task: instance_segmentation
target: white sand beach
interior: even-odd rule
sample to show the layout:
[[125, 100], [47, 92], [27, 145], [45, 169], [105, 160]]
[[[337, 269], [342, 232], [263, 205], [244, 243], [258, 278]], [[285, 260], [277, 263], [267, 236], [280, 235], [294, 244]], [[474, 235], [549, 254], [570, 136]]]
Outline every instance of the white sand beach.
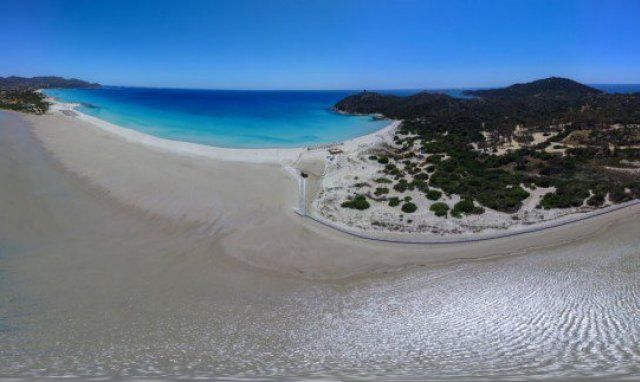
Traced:
[[[303, 169], [322, 170], [327, 150], [288, 149], [284, 150], [245, 150], [223, 149], [164, 140], [112, 125], [81, 114], [75, 116], [62, 114], [58, 106], [48, 116], [18, 116], [31, 124], [33, 133], [55, 160], [67, 171], [91, 185], [101, 196], [138, 214], [173, 225], [178, 230], [197, 232], [204, 237], [221, 235], [220, 243], [226, 255], [257, 267], [309, 278], [334, 279], [428, 264], [436, 264], [522, 253], [537, 248], [553, 246], [586, 238], [605, 230], [613, 224], [619, 225], [637, 217], [640, 207], [636, 205], [576, 223], [520, 235], [476, 242], [424, 245], [391, 243], [367, 240], [342, 233], [294, 213], [297, 201], [297, 181], [286, 168], [291, 166]], [[395, 121], [382, 131], [344, 143], [340, 148], [347, 151], [365, 147], [388, 136], [397, 125]], [[393, 239], [398, 236], [391, 233], [382, 233], [377, 236], [382, 239]], [[309, 186], [313, 194], [314, 181]], [[408, 237], [422, 237], [419, 233]]]

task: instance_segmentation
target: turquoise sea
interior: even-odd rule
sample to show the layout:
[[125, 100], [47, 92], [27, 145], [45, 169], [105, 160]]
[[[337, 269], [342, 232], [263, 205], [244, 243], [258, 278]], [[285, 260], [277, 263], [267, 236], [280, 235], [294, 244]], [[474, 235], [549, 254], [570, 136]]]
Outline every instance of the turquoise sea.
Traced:
[[[369, 116], [348, 116], [333, 112], [330, 107], [343, 98], [358, 91], [251, 91], [172, 89], [121, 87], [104, 87], [97, 89], [48, 89], [45, 93], [64, 102], [80, 103], [79, 111], [118, 125], [163, 138], [224, 147], [247, 148], [287, 148], [338, 142], [371, 133], [382, 128], [390, 122], [376, 119]], [[640, 91], [640, 85], [592, 85], [605, 91], [612, 92]], [[445, 93], [455, 97], [462, 97], [462, 89], [438, 89], [429, 91]], [[381, 92], [402, 95], [414, 94], [420, 90], [395, 90]]]
[[331, 110], [331, 106], [354, 91], [247, 91], [170, 89], [115, 87], [104, 87], [97, 89], [50, 89], [45, 93], [64, 102], [81, 103], [77, 110], [119, 125], [163, 138], [224, 147], [247, 148], [279, 148], [296, 147], [337, 142], [368, 134], [385, 127], [388, 121], [374, 119], [370, 116], [350, 116], [339, 114]]

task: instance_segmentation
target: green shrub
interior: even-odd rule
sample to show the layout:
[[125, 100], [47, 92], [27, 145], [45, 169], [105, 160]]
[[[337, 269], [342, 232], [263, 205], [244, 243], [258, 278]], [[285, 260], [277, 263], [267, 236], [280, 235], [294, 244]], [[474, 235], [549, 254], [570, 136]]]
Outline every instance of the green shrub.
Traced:
[[508, 188], [501, 187], [500, 184], [496, 184], [494, 189], [490, 188], [485, 189], [475, 195], [477, 199], [482, 205], [499, 211], [511, 213], [519, 210], [522, 204], [522, 201], [528, 197], [529, 193], [519, 186]]
[[581, 206], [586, 198], [590, 196], [584, 184], [576, 183], [565, 183], [567, 182], [558, 184], [556, 191], [553, 193], [546, 194], [542, 199], [540, 204], [544, 209], [577, 207]]
[[394, 190], [395, 190], [399, 192], [405, 192], [409, 187], [409, 183], [404, 179], [400, 179], [398, 183], [397, 183], [393, 186]]
[[421, 172], [417, 173], [416, 173], [413, 178], [414, 178], [414, 181], [419, 180], [424, 181], [428, 180], [429, 176], [428, 174]]
[[484, 208], [475, 206], [472, 200], [468, 199], [463, 199], [454, 205], [451, 214], [455, 217], [461, 217], [462, 214], [480, 214], [484, 213]]
[[398, 197], [390, 197], [388, 205], [391, 207], [395, 207], [399, 205], [400, 203], [400, 201]]
[[605, 195], [598, 193], [596, 193], [586, 201], [589, 206], [595, 207], [599, 207], [602, 206], [605, 200]]
[[442, 155], [432, 155], [428, 157], [427, 157], [426, 161], [429, 163], [437, 164], [440, 163], [443, 157]]
[[375, 161], [379, 158], [375, 155], [370, 155], [368, 158], [370, 160]]
[[389, 178], [380, 177], [375, 179], [375, 182], [379, 183], [383, 183], [388, 184], [392, 183], [392, 180], [388, 179]]
[[382, 156], [377, 159], [378, 163], [383, 164], [388, 164], [389, 162], [389, 158], [386, 156]]
[[439, 202], [432, 204], [430, 207], [430, 211], [434, 212], [435, 215], [441, 217], [446, 217], [448, 213], [449, 207], [446, 203]]
[[389, 192], [389, 188], [383, 187], [379, 187], [375, 190], [374, 194], [378, 196], [381, 195], [390, 193]]
[[427, 191], [426, 195], [427, 199], [435, 201], [439, 199], [442, 195], [442, 192], [436, 190], [431, 189]]
[[364, 210], [369, 208], [370, 206], [369, 202], [367, 201], [365, 196], [363, 195], [357, 195], [351, 200], [346, 201], [341, 204], [342, 208], [347, 208], [360, 210]]
[[619, 185], [611, 188], [610, 189], [609, 197], [611, 201], [615, 203], [619, 203], [628, 201], [632, 199], [632, 195], [631, 194], [626, 192], [625, 187]]
[[409, 186], [410, 189], [416, 188], [422, 192], [428, 192], [429, 189], [428, 184], [425, 180], [421, 179], [414, 178], [413, 182], [410, 183]]
[[415, 212], [418, 208], [414, 203], [410, 202], [407, 202], [403, 204], [401, 208], [402, 212], [407, 213], [411, 213]]

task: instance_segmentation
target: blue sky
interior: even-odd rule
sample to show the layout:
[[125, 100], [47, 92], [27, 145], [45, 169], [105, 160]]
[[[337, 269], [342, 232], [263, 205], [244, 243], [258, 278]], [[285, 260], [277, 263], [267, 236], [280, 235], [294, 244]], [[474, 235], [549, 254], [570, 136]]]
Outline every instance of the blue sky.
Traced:
[[3, 32], [0, 36], [0, 75], [52, 75], [71, 76], [112, 85], [237, 89], [346, 89], [436, 88], [504, 85], [553, 75], [564, 76], [588, 83], [640, 83], [640, 1], [496, 1], [342, 0], [307, 1], [301, 0], [155, 1], [39, 1], [2, 1], [0, 17]]

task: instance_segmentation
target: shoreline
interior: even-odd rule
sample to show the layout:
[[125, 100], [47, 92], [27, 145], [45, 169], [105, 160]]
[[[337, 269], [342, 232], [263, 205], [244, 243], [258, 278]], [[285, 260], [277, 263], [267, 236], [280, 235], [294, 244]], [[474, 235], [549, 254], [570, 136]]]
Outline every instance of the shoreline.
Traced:
[[[339, 148], [346, 155], [354, 155], [383, 143], [388, 143], [402, 121], [393, 120], [385, 127], [369, 134], [341, 142], [306, 147], [275, 149], [271, 148], [257, 149], [215, 147], [201, 144], [179, 141], [157, 137], [111, 123], [75, 110], [76, 104], [60, 102], [48, 96], [48, 101], [52, 103], [52, 109], [67, 118], [77, 118], [128, 141], [176, 155], [199, 156], [220, 161], [261, 164], [276, 164], [282, 167], [283, 172], [298, 182], [298, 191], [302, 191], [300, 172], [313, 173], [313, 168], [321, 167], [324, 173], [328, 148]], [[439, 244], [471, 242], [498, 239], [542, 231], [583, 221], [624, 208], [639, 204], [640, 200], [605, 206], [588, 211], [575, 210], [550, 218], [526, 224], [514, 225], [503, 228], [486, 227], [477, 232], [453, 233], [366, 230], [341, 222], [332, 220], [322, 215], [313, 203], [319, 190], [311, 191], [311, 198], [307, 197], [300, 201], [300, 195], [293, 200], [299, 200], [298, 205], [291, 208], [297, 215], [323, 225], [337, 232], [366, 240], [379, 241], [397, 244]], [[324, 174], [320, 174], [315, 187], [321, 189]]]
[[132, 142], [180, 155], [195, 155], [225, 161], [253, 163], [271, 163], [285, 165], [289, 165], [299, 160], [301, 156], [310, 156], [316, 151], [321, 151], [330, 147], [342, 147], [347, 151], [359, 146], [374, 144], [380, 137], [394, 131], [401, 122], [393, 120], [386, 126], [372, 133], [341, 142], [322, 144], [317, 147], [307, 146], [296, 148], [228, 148], [161, 138], [118, 125], [96, 117], [91, 116], [76, 110], [76, 104], [60, 102], [51, 97], [47, 97], [46, 101], [52, 103], [49, 113], [59, 112], [67, 117], [80, 119], [106, 131]]
[[210, 240], [211, 235], [220, 235], [219, 243], [226, 255], [254, 267], [310, 279], [333, 280], [389, 272], [417, 266], [449, 264], [453, 262], [485, 259], [526, 253], [542, 248], [553, 247], [597, 236], [609, 229], [625, 229], [623, 221], [635, 218], [640, 212], [637, 204], [589, 219], [585, 224], [567, 224], [529, 233], [476, 242], [425, 243], [413, 244], [376, 241], [354, 236], [301, 217], [293, 210], [297, 197], [295, 178], [282, 164], [227, 161], [200, 155], [177, 155], [127, 139], [107, 129], [94, 129], [88, 121], [59, 114], [36, 116], [15, 113], [21, 120], [26, 121], [37, 140], [61, 167], [98, 190], [97, 197], [110, 199], [155, 221], [168, 221], [180, 231], [194, 231]]

